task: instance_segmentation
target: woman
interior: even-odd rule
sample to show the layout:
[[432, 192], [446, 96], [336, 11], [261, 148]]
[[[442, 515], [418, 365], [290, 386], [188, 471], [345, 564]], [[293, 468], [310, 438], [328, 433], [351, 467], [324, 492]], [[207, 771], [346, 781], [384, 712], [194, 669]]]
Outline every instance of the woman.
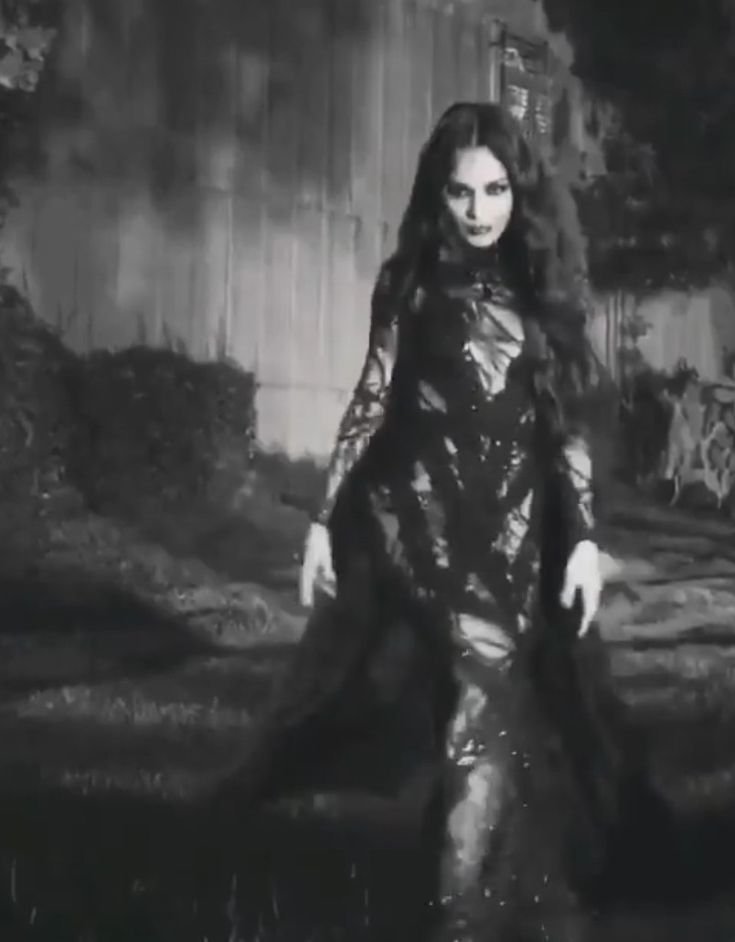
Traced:
[[[440, 936], [447, 939], [471, 939], [475, 930], [500, 932], [512, 885], [522, 881], [524, 900], [538, 900], [547, 886], [549, 861], [539, 849], [540, 828], [553, 828], [552, 815], [522, 810], [537, 787], [530, 775], [549, 738], [540, 701], [554, 705], [553, 684], [545, 686], [534, 639], [543, 627], [559, 632], [561, 620], [548, 624], [554, 599], [547, 594], [541, 619], [543, 581], [539, 577], [543, 533], [551, 534], [546, 579], [580, 635], [586, 634], [599, 604], [601, 581], [593, 513], [591, 460], [579, 410], [590, 374], [581, 307], [572, 286], [565, 286], [558, 213], [552, 183], [512, 120], [496, 105], [460, 103], [447, 109], [423, 148], [395, 254], [383, 265], [374, 290], [368, 352], [357, 387], [340, 426], [329, 468], [326, 495], [307, 535], [300, 587], [303, 604], [312, 605], [318, 580], [337, 583], [331, 618], [313, 618], [272, 730], [289, 715], [304, 718], [304, 704], [315, 698], [323, 718], [345, 690], [354, 691], [398, 626], [408, 627], [423, 653], [433, 733], [448, 758], [451, 775], [441, 801]], [[300, 688], [311, 664], [324, 686], [314, 698], [314, 684]], [[582, 770], [585, 750], [602, 747], [594, 731], [580, 747]], [[320, 658], [329, 654], [338, 666], [328, 669]]]

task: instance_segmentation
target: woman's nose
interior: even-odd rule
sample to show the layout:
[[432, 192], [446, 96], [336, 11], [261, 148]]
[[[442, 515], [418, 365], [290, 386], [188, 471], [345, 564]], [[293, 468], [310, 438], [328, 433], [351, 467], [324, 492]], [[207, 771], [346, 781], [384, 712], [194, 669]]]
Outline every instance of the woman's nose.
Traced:
[[467, 213], [468, 218], [473, 220], [477, 218], [477, 212], [476, 199], [473, 195], [469, 200], [468, 204]]

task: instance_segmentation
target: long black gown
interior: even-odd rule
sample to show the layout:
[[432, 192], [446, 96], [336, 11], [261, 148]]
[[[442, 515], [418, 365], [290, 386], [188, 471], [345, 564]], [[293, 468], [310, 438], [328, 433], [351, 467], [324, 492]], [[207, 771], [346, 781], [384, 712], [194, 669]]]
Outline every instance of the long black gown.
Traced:
[[398, 626], [407, 626], [421, 654], [422, 696], [430, 705], [431, 738], [444, 756], [447, 774], [432, 806], [439, 839], [437, 882], [438, 939], [504, 938], [510, 924], [529, 921], [540, 938], [550, 938], [549, 909], [568, 902], [563, 857], [570, 821], [581, 831], [614, 816], [613, 784], [619, 775], [616, 741], [599, 712], [604, 696], [589, 697], [575, 660], [574, 615], [565, 615], [554, 602], [570, 547], [595, 535], [588, 441], [580, 430], [555, 439], [545, 427], [548, 409], [558, 407], [551, 356], [540, 366], [515, 300], [493, 265], [477, 269], [447, 252], [407, 305], [396, 304], [390, 265], [383, 268], [374, 292], [369, 347], [363, 371], [340, 427], [329, 470], [327, 496], [318, 518], [330, 528], [337, 586], [331, 618], [314, 618], [297, 653], [263, 739], [272, 750], [280, 730], [343, 716], [341, 705], [362, 684]]

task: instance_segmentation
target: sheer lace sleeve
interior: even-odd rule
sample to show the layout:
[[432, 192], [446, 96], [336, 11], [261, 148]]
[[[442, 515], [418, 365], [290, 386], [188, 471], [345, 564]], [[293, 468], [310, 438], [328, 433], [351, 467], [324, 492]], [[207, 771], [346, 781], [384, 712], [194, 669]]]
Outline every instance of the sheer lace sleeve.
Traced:
[[595, 520], [593, 506], [593, 470], [589, 437], [578, 429], [566, 436], [557, 454], [556, 467], [559, 483], [559, 494], [563, 505], [564, 519], [568, 521], [570, 529], [570, 542], [572, 547], [581, 540], [595, 540]]
[[563, 392], [569, 384], [560, 380], [560, 365], [547, 349], [545, 359], [536, 372], [535, 384], [540, 436], [541, 461], [550, 473], [553, 498], [559, 505], [560, 516], [572, 547], [581, 540], [595, 540], [596, 523], [594, 510], [593, 467], [590, 428], [586, 418], [582, 395], [578, 393], [570, 395]]
[[371, 438], [382, 423], [388, 398], [398, 345], [398, 321], [396, 308], [390, 289], [390, 275], [385, 265], [377, 281], [372, 298], [368, 349], [360, 376], [339, 426], [335, 445], [328, 464], [326, 495], [315, 518], [316, 522], [327, 524], [343, 480], [363, 454]]

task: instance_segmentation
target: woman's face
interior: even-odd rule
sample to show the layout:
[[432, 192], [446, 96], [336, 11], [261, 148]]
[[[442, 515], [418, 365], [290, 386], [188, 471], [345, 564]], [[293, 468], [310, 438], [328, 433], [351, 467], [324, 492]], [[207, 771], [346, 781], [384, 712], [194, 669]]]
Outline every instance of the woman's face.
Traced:
[[444, 202], [460, 236], [473, 248], [487, 248], [496, 243], [509, 224], [513, 205], [513, 194], [506, 169], [489, 148], [481, 146], [458, 149], [455, 156], [454, 167], [444, 191]]

